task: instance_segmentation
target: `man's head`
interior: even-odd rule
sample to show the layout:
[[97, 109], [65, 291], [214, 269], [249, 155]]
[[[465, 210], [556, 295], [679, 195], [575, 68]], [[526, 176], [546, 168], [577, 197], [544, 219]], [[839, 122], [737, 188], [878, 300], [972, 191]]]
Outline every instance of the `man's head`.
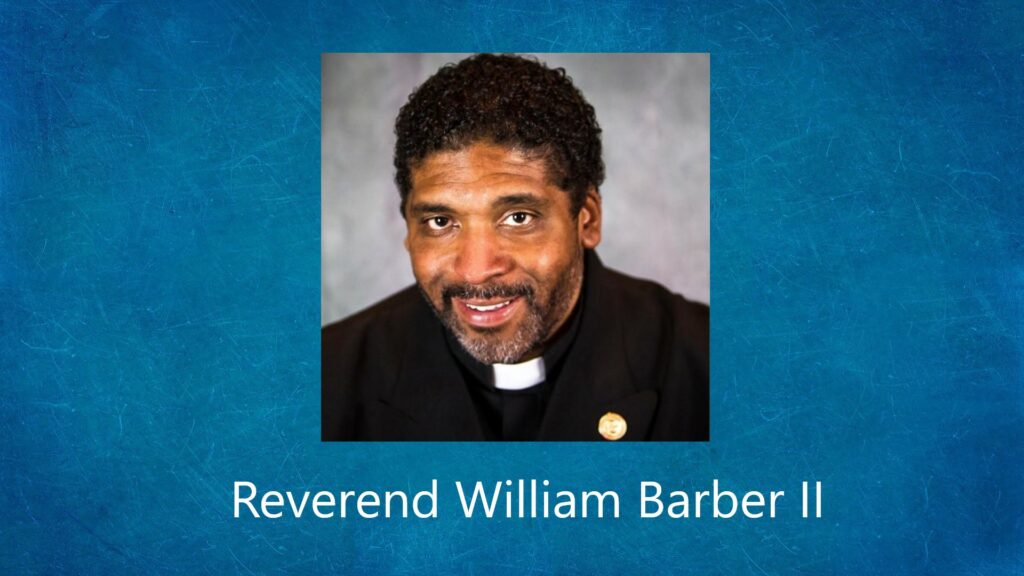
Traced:
[[579, 297], [583, 272], [583, 251], [600, 243], [601, 209], [598, 188], [604, 178], [599, 129], [592, 109], [562, 70], [553, 70], [535, 61], [515, 56], [479, 55], [441, 69], [414, 92], [396, 120], [395, 178], [402, 196], [402, 209], [407, 225], [406, 243], [420, 288], [441, 319], [472, 356], [485, 363], [515, 363], [538, 355], [568, 319]]

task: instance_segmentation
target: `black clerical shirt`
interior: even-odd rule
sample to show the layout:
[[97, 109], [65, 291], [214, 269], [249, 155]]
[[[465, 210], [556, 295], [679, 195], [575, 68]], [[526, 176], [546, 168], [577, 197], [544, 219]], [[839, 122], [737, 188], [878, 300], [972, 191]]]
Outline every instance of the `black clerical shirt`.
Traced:
[[495, 387], [494, 371], [491, 365], [483, 364], [471, 356], [450, 332], [446, 331], [446, 339], [449, 349], [459, 362], [459, 367], [468, 386], [486, 440], [529, 441], [537, 439], [545, 410], [557, 380], [565, 356], [575, 339], [579, 324], [579, 310], [583, 305], [583, 290], [572, 314], [543, 355], [545, 370], [545, 380], [533, 386], [519, 390], [506, 390]]

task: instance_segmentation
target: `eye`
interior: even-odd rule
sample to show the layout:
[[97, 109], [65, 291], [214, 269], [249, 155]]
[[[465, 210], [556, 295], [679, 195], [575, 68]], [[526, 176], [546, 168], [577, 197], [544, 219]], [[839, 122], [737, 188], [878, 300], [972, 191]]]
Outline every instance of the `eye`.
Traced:
[[449, 227], [451, 223], [451, 219], [447, 217], [443, 216], [433, 216], [435, 217], [428, 218], [425, 222], [430, 230], [443, 230]]
[[512, 226], [524, 226], [530, 224], [535, 217], [534, 215], [526, 212], [514, 212], [504, 219], [503, 223]]

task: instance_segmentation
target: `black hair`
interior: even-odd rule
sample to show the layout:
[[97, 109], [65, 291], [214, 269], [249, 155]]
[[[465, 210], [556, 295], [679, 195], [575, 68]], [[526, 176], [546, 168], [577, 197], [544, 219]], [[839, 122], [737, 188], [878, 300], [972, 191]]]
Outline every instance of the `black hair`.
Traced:
[[562, 68], [552, 69], [535, 59], [514, 55], [478, 54], [456, 63], [444, 66], [414, 91], [400, 111], [395, 124], [396, 143], [394, 156], [395, 180], [400, 192], [402, 215], [411, 187], [411, 171], [433, 152], [458, 150], [478, 142], [490, 142], [518, 149], [545, 160], [549, 181], [569, 194], [574, 216], [582, 206], [589, 188], [599, 189], [604, 177], [599, 126], [593, 109]]

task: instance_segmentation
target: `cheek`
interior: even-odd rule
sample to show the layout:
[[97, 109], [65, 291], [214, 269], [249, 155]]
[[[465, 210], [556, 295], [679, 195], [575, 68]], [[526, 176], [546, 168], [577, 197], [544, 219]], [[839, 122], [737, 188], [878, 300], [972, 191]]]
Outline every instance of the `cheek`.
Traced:
[[549, 250], [532, 255], [531, 262], [523, 267], [528, 267], [534, 274], [544, 280], [549, 279], [553, 271], [560, 267], [560, 259], [557, 253]]
[[430, 288], [441, 280], [443, 273], [446, 268], [444, 255], [434, 250], [429, 250], [411, 243], [409, 247], [410, 259], [414, 276], [419, 284], [425, 288]]
[[523, 254], [519, 259], [520, 266], [542, 283], [549, 283], [560, 276], [573, 261], [577, 252], [577, 247], [569, 242], [552, 242]]

